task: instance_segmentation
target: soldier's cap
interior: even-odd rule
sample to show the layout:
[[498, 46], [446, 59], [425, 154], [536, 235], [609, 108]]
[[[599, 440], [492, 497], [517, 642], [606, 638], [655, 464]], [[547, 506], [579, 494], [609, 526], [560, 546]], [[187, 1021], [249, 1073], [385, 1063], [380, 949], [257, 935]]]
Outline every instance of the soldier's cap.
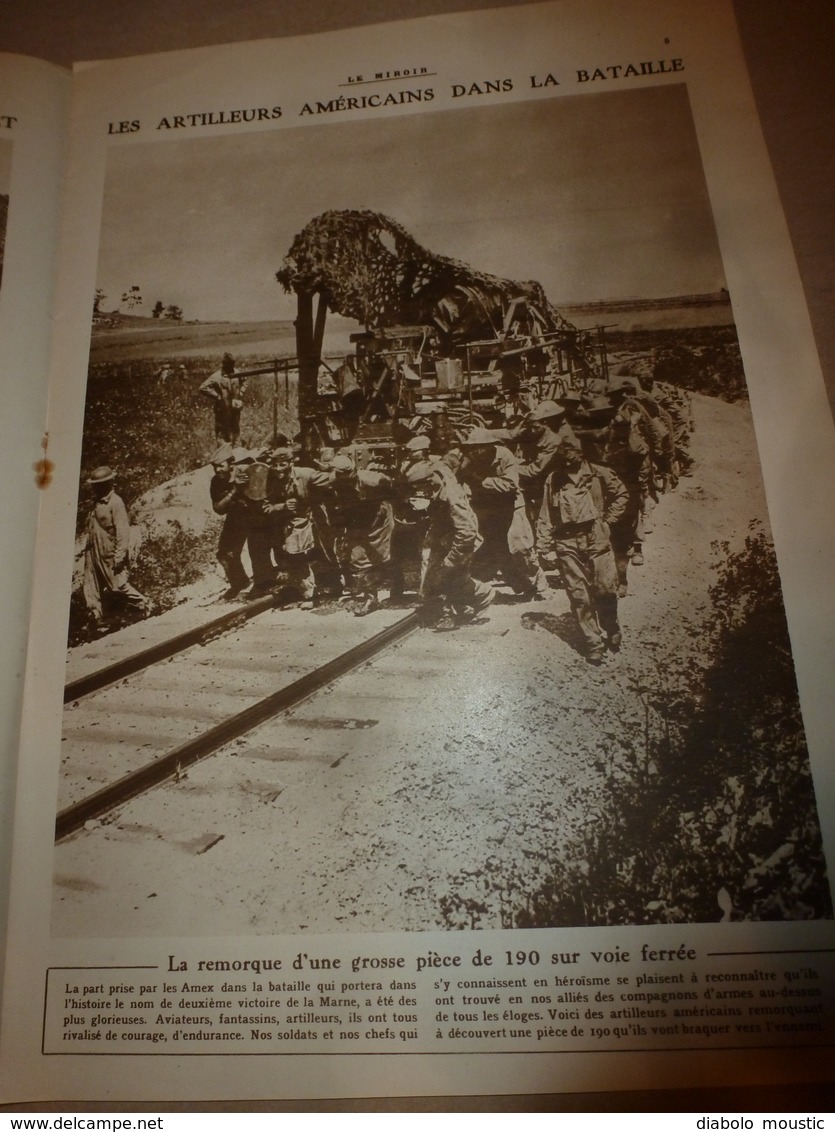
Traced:
[[251, 452], [241, 447], [237, 447], [232, 449], [232, 457], [235, 464], [251, 463], [256, 462]]
[[555, 455], [561, 459], [582, 457], [582, 449], [578, 443], [569, 439], [565, 439], [556, 447]]
[[223, 464], [230, 460], [234, 460], [234, 451], [232, 445], [227, 442], [220, 445], [213, 454], [211, 458], [211, 464], [216, 465]]
[[235, 362], [234, 357], [229, 353], [227, 352], [223, 354], [221, 362], [221, 372], [226, 373], [230, 373], [234, 372], [235, 366]]
[[459, 444], [469, 446], [490, 445], [494, 445], [498, 442], [493, 434], [487, 429], [478, 427], [471, 430], [469, 434], [460, 440]]
[[347, 455], [341, 454], [336, 454], [330, 464], [330, 469], [337, 472], [349, 472], [354, 470], [354, 465], [352, 460]]
[[115, 474], [109, 466], [101, 466], [94, 469], [87, 481], [88, 485], [93, 485], [106, 483], [115, 480]]
[[414, 484], [424, 482], [432, 478], [437, 469], [435, 465], [428, 461], [418, 461], [406, 470], [405, 477], [407, 483]]
[[321, 470], [329, 470], [336, 451], [331, 447], [323, 447], [319, 453], [318, 457], [315, 461], [315, 466]]
[[293, 461], [294, 451], [291, 447], [280, 446], [278, 447], [269, 449], [269, 454], [272, 459], [280, 458]]
[[609, 394], [632, 393], [637, 392], [639, 387], [638, 379], [631, 377], [623, 377], [620, 381], [612, 385], [608, 391]]
[[537, 404], [531, 412], [528, 419], [531, 421], [540, 421], [564, 415], [566, 411], [565, 407], [558, 404], [552, 400], [543, 400]]
[[411, 438], [404, 446], [406, 450], [413, 452], [427, 451], [430, 446], [430, 441], [428, 436], [424, 435], [419, 435]]
[[609, 398], [604, 395], [598, 395], [588, 399], [582, 404], [581, 409], [582, 415], [597, 416], [604, 415], [611, 416], [616, 411]]
[[576, 390], [567, 390], [564, 394], [556, 398], [557, 402], [565, 407], [578, 405], [582, 399], [581, 395]]

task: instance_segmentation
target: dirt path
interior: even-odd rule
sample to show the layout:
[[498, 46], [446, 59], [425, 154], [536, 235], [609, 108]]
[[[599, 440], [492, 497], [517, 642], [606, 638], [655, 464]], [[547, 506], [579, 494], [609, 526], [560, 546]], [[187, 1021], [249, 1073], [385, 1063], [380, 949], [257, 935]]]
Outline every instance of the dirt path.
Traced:
[[[126, 835], [124, 830], [165, 825], [166, 791], [159, 790], [126, 808], [101, 845], [80, 837], [58, 848], [54, 931], [67, 935], [224, 934], [431, 929], [437, 927], [502, 927], [580, 833], [614, 764], [645, 759], [646, 697], [678, 667], [699, 656], [700, 632], [718, 556], [711, 543], [742, 545], [751, 520], [765, 520], [765, 505], [749, 408], [696, 397], [695, 474], [660, 501], [644, 564], [631, 570], [629, 596], [621, 602], [623, 651], [595, 670], [579, 655], [566, 595], [556, 589], [545, 604], [495, 604], [488, 624], [442, 635], [420, 630], [389, 655], [334, 686], [327, 710], [345, 713], [382, 680], [390, 683], [391, 715], [353, 737], [346, 758], [313, 760], [310, 774], [285, 787], [269, 804], [252, 806], [219, 787], [210, 760], [189, 772], [190, 817], [173, 844]], [[292, 719], [261, 729], [231, 753], [263, 771], [267, 751], [281, 775], [281, 752], [319, 742], [314, 723], [322, 704], [299, 707]], [[210, 851], [196, 854], [189, 849], [213, 830], [224, 835]], [[322, 629], [338, 635], [337, 619], [323, 620]]]
[[630, 596], [621, 603], [624, 648], [601, 669], [593, 669], [578, 655], [566, 596], [557, 590], [546, 604], [493, 606], [489, 625], [443, 638], [435, 647], [453, 659], [443, 680], [426, 684], [419, 711], [403, 722], [400, 749], [360, 753], [331, 773], [327, 791], [308, 791], [284, 802], [291, 829], [304, 831], [300, 844], [283, 842], [279, 875], [259, 892], [263, 901], [255, 919], [259, 930], [285, 930], [302, 925], [329, 931], [351, 924], [364, 930], [461, 926], [500, 927], [583, 826], [614, 760], [641, 760], [646, 722], [643, 690], [657, 685], [671, 667], [699, 648], [699, 623], [706, 611], [708, 587], [714, 579], [712, 541], [743, 542], [750, 520], [766, 516], [748, 407], [699, 398], [694, 451], [698, 472], [659, 504], [643, 568], [633, 568]]

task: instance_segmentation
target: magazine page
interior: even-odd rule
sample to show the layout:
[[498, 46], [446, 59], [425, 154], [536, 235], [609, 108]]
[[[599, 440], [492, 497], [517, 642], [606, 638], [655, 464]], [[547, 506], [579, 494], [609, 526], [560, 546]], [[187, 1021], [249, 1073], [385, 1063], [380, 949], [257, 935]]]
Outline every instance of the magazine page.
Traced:
[[557, 2], [77, 68], [49, 422], [56, 481], [43, 500], [24, 711], [3, 1028], [5, 1098], [142, 1100], [374, 1096], [618, 1089], [826, 1079], [832, 1066], [831, 733], [833, 519], [825, 491], [835, 472], [833, 430], [800, 286], [748, 87], [730, 6], [637, 0], [621, 5]]
[[[5, 486], [0, 503], [0, 527], [5, 532], [0, 549], [0, 570], [5, 581], [5, 594], [0, 611], [0, 634], [4, 643], [0, 659], [0, 712], [3, 734], [0, 779], [0, 806], [4, 814], [1, 859], [10, 860], [11, 820], [29, 613], [29, 604], [40, 487], [46, 486], [47, 439], [45, 435], [48, 359], [59, 209], [71, 80], [69, 73], [37, 60], [0, 54], [0, 331], [2, 379], [5, 394], [3, 463]], [[4, 875], [0, 905], [5, 910], [6, 879]]]

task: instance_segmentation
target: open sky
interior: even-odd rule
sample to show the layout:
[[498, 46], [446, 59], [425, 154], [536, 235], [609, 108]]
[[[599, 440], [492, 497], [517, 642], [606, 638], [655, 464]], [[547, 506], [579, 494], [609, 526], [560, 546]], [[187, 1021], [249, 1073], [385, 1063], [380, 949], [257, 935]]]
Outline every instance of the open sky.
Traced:
[[108, 159], [97, 284], [107, 294], [103, 309], [113, 309], [128, 286], [139, 285], [148, 311], [157, 299], [182, 306], [186, 319], [253, 320], [294, 317], [296, 301], [282, 292], [274, 277], [296, 233], [313, 217], [329, 209], [369, 208], [397, 220], [427, 250], [461, 260], [477, 269], [520, 280], [538, 279], [554, 304], [624, 298], [648, 298], [717, 291], [725, 282], [685, 86], [675, 85], [447, 110], [350, 122], [320, 119], [297, 127], [113, 147]]

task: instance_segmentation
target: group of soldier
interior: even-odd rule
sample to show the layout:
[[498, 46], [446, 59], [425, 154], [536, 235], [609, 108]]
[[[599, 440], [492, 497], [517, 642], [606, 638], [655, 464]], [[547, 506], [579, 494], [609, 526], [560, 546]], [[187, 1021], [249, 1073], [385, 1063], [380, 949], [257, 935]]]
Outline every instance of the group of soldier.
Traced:
[[[581, 636], [585, 658], [595, 666], [622, 646], [617, 601], [627, 593], [629, 568], [641, 565], [654, 502], [691, 469], [688, 445], [692, 424], [688, 398], [674, 387], [628, 377], [595, 394], [567, 391], [564, 396], [538, 402], [509, 427], [453, 426], [442, 412], [413, 420], [410, 439], [374, 459], [358, 445], [323, 450], [301, 462], [299, 450], [284, 436], [267, 448], [251, 452], [235, 446], [237, 433], [223, 440], [212, 458], [211, 503], [223, 522], [216, 554], [228, 581], [227, 597], [256, 598], [278, 592], [311, 609], [324, 591], [336, 592], [362, 617], [379, 608], [383, 591], [395, 602], [407, 592], [417, 592], [435, 629], [450, 630], [485, 620], [481, 615], [495, 598], [499, 580], [522, 600], [544, 600], [555, 572], [567, 594]], [[248, 575], [242, 556], [246, 546], [251, 570]]]

